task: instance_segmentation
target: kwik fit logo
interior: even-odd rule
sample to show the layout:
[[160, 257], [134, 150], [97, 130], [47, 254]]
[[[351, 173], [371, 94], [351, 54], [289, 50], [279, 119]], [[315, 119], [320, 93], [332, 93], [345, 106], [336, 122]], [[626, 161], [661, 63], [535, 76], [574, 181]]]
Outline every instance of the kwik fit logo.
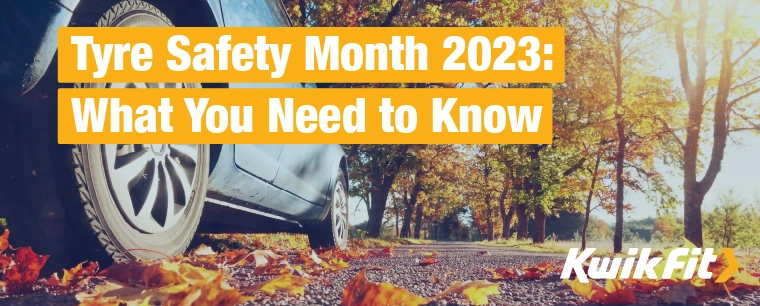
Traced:
[[[561, 274], [561, 279], [569, 279], [574, 271], [578, 280], [583, 283], [588, 283], [588, 278], [599, 279], [641, 279], [645, 277], [649, 279], [672, 279], [675, 272], [680, 279], [690, 279], [695, 275], [702, 279], [711, 279], [713, 273], [708, 270], [709, 265], [717, 260], [717, 256], [713, 252], [713, 248], [675, 248], [664, 254], [666, 258], [660, 257], [650, 257], [651, 248], [641, 248], [640, 254], [638, 248], [632, 248], [628, 250], [629, 258], [613, 258], [591, 257], [596, 249], [588, 248], [579, 255], [580, 249], [571, 247]], [[728, 266], [719, 276], [715, 282], [722, 283], [728, 280], [739, 267], [738, 263], [730, 248], [724, 248], [723, 252]], [[590, 257], [590, 262], [585, 270], [584, 266]]]

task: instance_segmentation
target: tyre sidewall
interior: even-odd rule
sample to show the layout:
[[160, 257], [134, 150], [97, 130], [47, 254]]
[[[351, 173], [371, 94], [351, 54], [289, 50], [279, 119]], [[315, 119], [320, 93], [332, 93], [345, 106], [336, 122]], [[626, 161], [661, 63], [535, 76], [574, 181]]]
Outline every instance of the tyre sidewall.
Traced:
[[181, 218], [174, 226], [164, 232], [153, 234], [144, 233], [136, 229], [126, 220], [111, 193], [101, 152], [101, 145], [81, 145], [86, 185], [94, 208], [101, 225], [111, 239], [113, 244], [128, 258], [154, 259], [165, 257], [161, 253], [168, 255], [178, 254], [186, 249], [193, 237], [199, 223], [205, 200], [209, 160], [209, 145], [199, 145], [199, 160], [196, 171], [195, 183], [189, 200]]

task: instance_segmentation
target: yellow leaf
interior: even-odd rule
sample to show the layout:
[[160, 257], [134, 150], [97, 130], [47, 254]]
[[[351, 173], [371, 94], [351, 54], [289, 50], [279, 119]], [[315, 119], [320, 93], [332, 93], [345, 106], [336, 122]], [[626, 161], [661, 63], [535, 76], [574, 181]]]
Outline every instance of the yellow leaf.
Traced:
[[432, 300], [440, 298], [450, 293], [461, 293], [472, 303], [476, 305], [484, 305], [488, 303], [487, 295], [500, 294], [498, 283], [491, 283], [485, 280], [478, 280], [476, 281], [469, 281], [465, 282], [455, 281], [447, 290], [430, 299]]
[[311, 282], [310, 279], [290, 274], [284, 274], [268, 281], [263, 282], [246, 288], [245, 291], [250, 293], [260, 291], [268, 294], [272, 294], [276, 291], [283, 291], [291, 294], [304, 295], [304, 286]]

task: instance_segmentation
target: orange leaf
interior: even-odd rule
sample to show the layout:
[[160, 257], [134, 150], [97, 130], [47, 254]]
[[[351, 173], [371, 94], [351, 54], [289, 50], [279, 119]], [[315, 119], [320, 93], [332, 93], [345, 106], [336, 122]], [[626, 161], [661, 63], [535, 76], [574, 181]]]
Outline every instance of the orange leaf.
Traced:
[[439, 261], [434, 257], [427, 257], [422, 260], [416, 259], [417, 264], [423, 266], [425, 266], [437, 263]]
[[246, 288], [245, 291], [250, 293], [257, 292], [264, 292], [269, 294], [273, 294], [277, 291], [283, 291], [292, 294], [304, 295], [304, 287], [311, 282], [311, 279], [306, 278], [290, 274], [285, 274], [275, 278]]
[[531, 267], [521, 266], [521, 269], [524, 273], [520, 276], [525, 279], [542, 279], [547, 277], [549, 273], [555, 270], [554, 265], [550, 262], [543, 262], [538, 264]]
[[114, 299], [106, 299], [101, 295], [100, 295], [96, 297], [96, 298], [84, 301], [79, 304], [79, 306], [116, 306], [120, 305], [119, 301]]
[[224, 278], [223, 274], [218, 275], [198, 282], [194, 285], [188, 287], [181, 291], [169, 295], [163, 304], [168, 306], [175, 305], [237, 305], [253, 299], [253, 297], [248, 297], [242, 296], [239, 291], [223, 282]]
[[3, 234], [1, 235], [0, 236], [0, 253], [1, 253], [7, 249], [10, 246], [8, 240], [9, 234], [9, 230], [7, 229], [5, 229]]
[[607, 280], [606, 286], [604, 288], [594, 280], [589, 280], [589, 283], [582, 283], [577, 278], [573, 280], [563, 280], [564, 283], [569, 284], [574, 292], [587, 299], [592, 302], [606, 305], [629, 304], [633, 304], [637, 302], [632, 291], [629, 289], [618, 280], [614, 279]]
[[377, 284], [366, 279], [364, 268], [353, 278], [348, 283], [343, 291], [341, 306], [348, 306], [401, 305], [414, 306], [427, 304], [427, 300], [411, 293], [404, 289], [393, 285], [389, 283], [383, 283]]
[[57, 278], [57, 274], [53, 274], [47, 283], [51, 285], [66, 286], [73, 286], [80, 281], [85, 278], [96, 274], [99, 268], [98, 264], [94, 262], [88, 262], [87, 266], [82, 267], [85, 262], [82, 262], [75, 267], [69, 270], [63, 269], [63, 277], [59, 280], [57, 285], [54, 280], [51, 284], [51, 279]]
[[498, 268], [496, 269], [486, 269], [486, 271], [492, 274], [494, 280], [509, 279], [516, 279], [522, 275], [521, 271], [517, 269], [509, 268]]
[[7, 289], [8, 293], [13, 294], [22, 293], [31, 291], [33, 285], [39, 277], [39, 273], [49, 256], [47, 255], [38, 255], [34, 253], [30, 247], [22, 247], [17, 249], [16, 248], [16, 253], [13, 257], [14, 264], [4, 272], [3, 279], [7, 284]]

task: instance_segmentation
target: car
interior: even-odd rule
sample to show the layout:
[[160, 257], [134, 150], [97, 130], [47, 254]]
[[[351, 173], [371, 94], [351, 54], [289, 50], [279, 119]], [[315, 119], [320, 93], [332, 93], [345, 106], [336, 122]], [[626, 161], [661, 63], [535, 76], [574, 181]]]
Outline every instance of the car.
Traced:
[[57, 30], [62, 26], [136, 27], [153, 26], [237, 27], [242, 26], [292, 26], [280, 0], [6, 0], [0, 3], [0, 85], [2, 90], [0, 152], [2, 178], [0, 190], [0, 217], [7, 220], [12, 246], [30, 245], [38, 253], [51, 255], [47, 266], [68, 267], [85, 260], [94, 260], [104, 266], [121, 259], [156, 259], [179, 254], [186, 250], [197, 232], [220, 233], [256, 232], [297, 232], [307, 234], [311, 247], [346, 247], [348, 235], [348, 173], [346, 155], [339, 144], [306, 144], [300, 145], [260, 144], [137, 144], [65, 145], [57, 144], [57, 89], [63, 87], [140, 88], [255, 87], [316, 87], [312, 84], [290, 83], [260, 84], [231, 83], [227, 84], [159, 83], [65, 84], [57, 83]]

